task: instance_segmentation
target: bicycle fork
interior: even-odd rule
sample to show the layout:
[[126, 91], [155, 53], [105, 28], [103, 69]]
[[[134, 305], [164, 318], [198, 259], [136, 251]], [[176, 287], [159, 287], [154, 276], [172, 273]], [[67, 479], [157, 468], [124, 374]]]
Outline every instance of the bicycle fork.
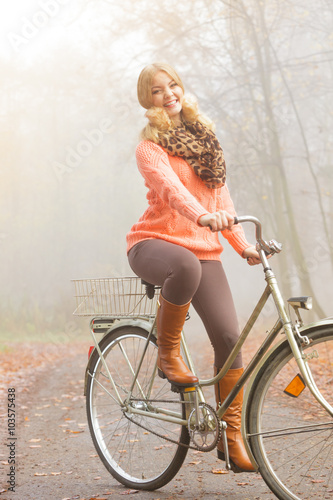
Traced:
[[291, 322], [286, 311], [285, 304], [279, 290], [275, 276], [270, 268], [265, 268], [265, 277], [269, 286], [283, 326], [287, 338], [294, 357], [302, 375], [305, 383], [314, 397], [325, 409], [329, 413], [332, 418], [333, 415], [333, 408], [321, 394], [313, 378], [311, 370], [306, 360], [306, 357], [297, 343]]

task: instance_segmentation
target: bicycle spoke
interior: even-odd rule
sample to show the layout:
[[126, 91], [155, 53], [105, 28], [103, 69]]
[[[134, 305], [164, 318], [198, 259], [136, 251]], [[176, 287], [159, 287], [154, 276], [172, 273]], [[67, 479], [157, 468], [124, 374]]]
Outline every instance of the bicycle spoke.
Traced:
[[[325, 499], [333, 493], [333, 420], [313, 397], [307, 387], [296, 399], [288, 395], [283, 391], [299, 370], [288, 346], [280, 348], [280, 352], [267, 361], [260, 378], [253, 389], [251, 400], [249, 437], [262, 474], [266, 482], [279, 498], [288, 499], [302, 498], [302, 500]], [[313, 333], [311, 346], [307, 350], [317, 351], [318, 356], [311, 359], [309, 365], [316, 383], [326, 399], [332, 404], [333, 400], [333, 327], [325, 331]]]
[[[92, 379], [90, 377], [89, 392], [87, 387], [87, 405], [88, 419], [95, 446], [103, 462], [108, 469], [121, 483], [133, 488], [153, 489], [168, 482], [179, 469], [186, 455], [187, 448], [174, 443], [189, 443], [187, 429], [175, 423], [148, 417], [150, 412], [156, 415], [158, 410], [166, 414], [170, 411], [181, 417], [185, 410], [182, 404], [170, 390], [170, 384], [156, 376], [156, 363], [157, 349], [155, 341], [149, 343], [135, 384], [131, 393], [133, 379], [145, 348], [147, 334], [137, 333], [133, 328], [128, 330], [124, 327], [124, 331], [110, 336], [110, 340], [105, 338], [102, 352], [109, 371], [113, 379], [112, 383], [105, 377], [104, 368], [97, 356]], [[147, 412], [147, 417], [141, 413], [131, 412], [131, 407]], [[115, 386], [123, 402], [122, 406], [115, 396]], [[150, 404], [149, 399], [155, 400]]]

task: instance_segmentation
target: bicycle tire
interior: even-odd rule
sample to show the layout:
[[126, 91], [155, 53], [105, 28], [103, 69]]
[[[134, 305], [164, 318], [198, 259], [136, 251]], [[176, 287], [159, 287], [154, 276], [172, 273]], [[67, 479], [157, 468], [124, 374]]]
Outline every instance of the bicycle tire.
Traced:
[[[105, 371], [96, 349], [91, 362], [86, 394], [86, 408], [90, 432], [96, 449], [104, 465], [114, 478], [125, 486], [133, 489], [154, 490], [163, 486], [173, 479], [181, 467], [186, 456], [190, 439], [187, 427], [181, 425], [134, 414], [127, 414], [115, 398], [115, 393]], [[99, 345], [122, 400], [127, 397], [133, 377], [128, 360], [135, 371], [149, 333], [138, 327], [124, 326], [104, 336]], [[176, 403], [161, 403], [160, 406], [179, 413], [181, 418], [185, 418], [185, 410], [181, 395], [171, 392], [169, 382], [158, 377], [156, 367], [157, 346], [155, 337], [152, 336], [138, 377], [140, 387], [146, 397], [151, 383], [152, 387], [149, 399], [156, 399], [176, 401]], [[148, 405], [140, 392], [139, 385], [136, 384], [132, 396], [139, 399], [130, 403], [150, 412]], [[163, 435], [180, 443], [176, 444], [157, 436], [153, 432]], [[133, 418], [137, 424], [127, 418]], [[152, 402], [153, 408], [157, 404]]]
[[[306, 387], [298, 397], [292, 397], [284, 392], [288, 384], [299, 371], [287, 340], [278, 347], [270, 356], [257, 374], [249, 395], [247, 410], [247, 437], [263, 478], [275, 495], [282, 500], [299, 500], [332, 498], [333, 486], [333, 420], [315, 399]], [[312, 342], [303, 350], [308, 356], [310, 368], [317, 386], [329, 403], [333, 404], [333, 325], [305, 332]]]

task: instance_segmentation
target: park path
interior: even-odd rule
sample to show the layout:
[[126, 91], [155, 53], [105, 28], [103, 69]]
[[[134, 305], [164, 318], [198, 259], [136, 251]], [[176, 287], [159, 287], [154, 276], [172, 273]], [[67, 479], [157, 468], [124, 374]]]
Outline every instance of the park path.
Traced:
[[[274, 497], [258, 474], [241, 474], [225, 473], [223, 462], [217, 460], [215, 452], [205, 454], [190, 450], [183, 466], [175, 479], [161, 489], [154, 492], [143, 492], [131, 491], [118, 484], [103, 466], [94, 449], [87, 425], [83, 392], [83, 380], [89, 342], [82, 342], [57, 348], [57, 356], [54, 355], [54, 345], [43, 344], [43, 354], [49, 363], [43, 363], [32, 371], [27, 366], [16, 381], [18, 385], [16, 397], [17, 407], [16, 484], [15, 493], [7, 491], [6, 476], [8, 469], [7, 452], [4, 446], [1, 447], [1, 469], [0, 500], [65, 500], [122, 499], [126, 495], [133, 496], [133, 500], [168, 500], [178, 498], [192, 500], [206, 499], [247, 500], [273, 500]], [[209, 366], [211, 354], [209, 346], [203, 352], [202, 339], [195, 337], [193, 347], [193, 353], [199, 353], [204, 360], [203, 366]], [[213, 403], [212, 392], [208, 397], [208, 402]], [[2, 444], [6, 438], [2, 433]]]

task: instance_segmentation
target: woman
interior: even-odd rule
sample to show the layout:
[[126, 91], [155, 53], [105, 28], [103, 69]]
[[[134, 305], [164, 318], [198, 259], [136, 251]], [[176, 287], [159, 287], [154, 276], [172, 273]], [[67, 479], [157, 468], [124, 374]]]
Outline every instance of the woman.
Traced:
[[[260, 262], [258, 253], [246, 240], [242, 227], [234, 224], [235, 210], [225, 182], [226, 172], [223, 152], [213, 131], [212, 123], [198, 112], [197, 104], [184, 95], [184, 87], [180, 78], [173, 68], [166, 64], [156, 63], [143, 68], [138, 81], [138, 100], [147, 111], [148, 123], [142, 132], [142, 140], [136, 150], [137, 163], [148, 190], [148, 208], [127, 236], [129, 262], [133, 271], [145, 281], [161, 286], [160, 306], [157, 317], [158, 351], [158, 373], [177, 386], [193, 386], [199, 381], [190, 371], [180, 355], [180, 335], [191, 302], [203, 321], [215, 353], [215, 374], [222, 367], [239, 336], [238, 324], [232, 298], [220, 257], [223, 248], [218, 237], [219, 230], [238, 253], [252, 265]], [[243, 396], [241, 392], [223, 417], [228, 425], [227, 433], [230, 457], [234, 471], [253, 471], [253, 467], [246, 453], [240, 432], [242, 401]], [[217, 404], [222, 402], [243, 372], [241, 354], [239, 354], [228, 372], [215, 388]], [[218, 445], [218, 457], [224, 460], [223, 446], [221, 441]]]

